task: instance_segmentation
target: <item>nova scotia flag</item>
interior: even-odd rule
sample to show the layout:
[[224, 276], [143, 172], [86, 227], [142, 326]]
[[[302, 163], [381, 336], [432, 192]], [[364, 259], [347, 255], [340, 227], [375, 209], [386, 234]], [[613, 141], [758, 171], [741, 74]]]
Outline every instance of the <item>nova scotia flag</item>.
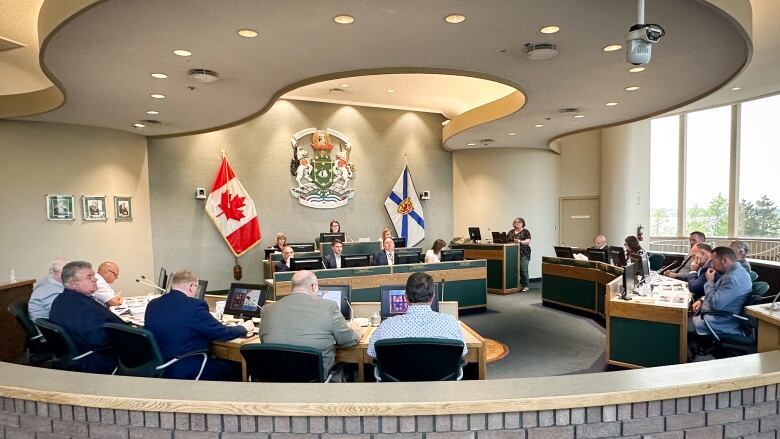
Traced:
[[407, 165], [399, 177], [395, 185], [389, 194], [384, 204], [396, 230], [397, 236], [405, 238], [408, 247], [413, 247], [422, 241], [425, 237], [425, 226], [422, 206], [415, 188]]

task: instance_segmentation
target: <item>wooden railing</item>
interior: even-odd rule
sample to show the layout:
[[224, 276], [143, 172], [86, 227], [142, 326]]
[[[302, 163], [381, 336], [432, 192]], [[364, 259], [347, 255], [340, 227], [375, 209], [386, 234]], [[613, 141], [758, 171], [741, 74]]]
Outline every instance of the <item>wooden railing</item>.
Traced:
[[[751, 250], [747, 258], [771, 261], [780, 261], [780, 239], [762, 239], [740, 238], [738, 239], [749, 244]], [[689, 250], [689, 244], [688, 237], [650, 237], [648, 251], [672, 252], [687, 253]], [[708, 238], [708, 243], [715, 246], [727, 246], [735, 238]]]

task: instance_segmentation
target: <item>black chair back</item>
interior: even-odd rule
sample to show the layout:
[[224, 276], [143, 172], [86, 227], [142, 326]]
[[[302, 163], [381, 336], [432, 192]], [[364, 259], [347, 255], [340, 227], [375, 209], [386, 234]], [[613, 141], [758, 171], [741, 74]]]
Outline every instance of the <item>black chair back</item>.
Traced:
[[117, 359], [117, 375], [124, 375], [146, 377], [163, 377], [164, 371], [156, 368], [164, 363], [163, 357], [153, 333], [143, 328], [114, 323], [106, 323], [103, 327], [115, 349], [114, 351]]
[[27, 364], [34, 365], [44, 362], [52, 358], [52, 354], [49, 349], [45, 339], [30, 318], [28, 313], [27, 302], [16, 302], [8, 306], [8, 310], [15, 318], [22, 328], [25, 334], [25, 348], [27, 352]]
[[47, 342], [53, 355], [54, 362], [53, 367], [59, 369], [74, 370], [78, 370], [78, 361], [74, 359], [79, 356], [79, 352], [74, 342], [64, 328], [59, 325], [53, 323], [45, 318], [35, 320], [35, 324], [38, 328]]
[[270, 382], [304, 382], [314, 383], [326, 381], [322, 363], [322, 353], [317, 349], [309, 347], [268, 343], [244, 344], [239, 350], [245, 360], [249, 381]]
[[400, 338], [380, 340], [375, 345], [377, 363], [375, 376], [382, 381], [440, 381], [457, 380], [462, 377], [462, 363], [463, 341], [455, 340], [428, 338]]

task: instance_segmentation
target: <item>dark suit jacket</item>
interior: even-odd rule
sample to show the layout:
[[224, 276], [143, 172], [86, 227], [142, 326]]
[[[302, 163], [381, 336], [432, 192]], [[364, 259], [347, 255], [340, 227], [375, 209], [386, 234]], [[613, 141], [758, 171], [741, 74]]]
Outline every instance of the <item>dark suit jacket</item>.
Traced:
[[[110, 342], [107, 334], [101, 326], [106, 323], [124, 323], [121, 319], [87, 295], [66, 288], [53, 300], [49, 317], [50, 321], [63, 327], [73, 340], [80, 353], [110, 347]], [[96, 352], [80, 361], [80, 370], [85, 372], [110, 374], [116, 366], [116, 360], [113, 352]]]
[[[323, 258], [323, 261], [325, 268], [329, 269], [333, 269], [337, 268], [335, 255], [332, 253]], [[343, 255], [342, 253], [342, 257], [343, 259]]]
[[284, 262], [284, 260], [279, 260], [275, 265], [274, 272], [283, 272], [290, 271], [290, 267], [287, 266]]
[[[214, 340], [228, 340], [244, 336], [247, 332], [243, 326], [226, 327], [214, 318], [209, 312], [205, 301], [186, 296], [183, 292], [176, 290], [172, 291], [150, 302], [146, 308], [145, 319], [145, 328], [153, 332], [166, 361], [185, 353], [201, 350], [208, 351], [210, 342]], [[194, 356], [180, 361], [167, 368], [165, 374], [165, 378], [193, 379], [196, 377], [202, 362], [202, 356]]]
[[386, 253], [384, 249], [374, 254], [372, 258], [371, 265], [388, 265], [388, 261]]

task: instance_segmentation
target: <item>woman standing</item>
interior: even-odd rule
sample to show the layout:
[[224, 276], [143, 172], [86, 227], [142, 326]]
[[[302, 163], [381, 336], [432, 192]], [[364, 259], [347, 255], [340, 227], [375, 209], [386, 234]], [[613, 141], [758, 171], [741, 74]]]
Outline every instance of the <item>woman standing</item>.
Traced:
[[440, 262], [440, 253], [442, 249], [446, 246], [446, 242], [441, 239], [437, 239], [433, 244], [432, 248], [427, 251], [425, 255], [425, 263]]
[[513, 227], [507, 234], [507, 238], [513, 242], [519, 244], [520, 250], [520, 276], [521, 292], [525, 292], [529, 291], [529, 281], [528, 266], [530, 261], [531, 251], [530, 245], [531, 241], [531, 232], [525, 228], [525, 222], [523, 218], [518, 217], [513, 220]]

